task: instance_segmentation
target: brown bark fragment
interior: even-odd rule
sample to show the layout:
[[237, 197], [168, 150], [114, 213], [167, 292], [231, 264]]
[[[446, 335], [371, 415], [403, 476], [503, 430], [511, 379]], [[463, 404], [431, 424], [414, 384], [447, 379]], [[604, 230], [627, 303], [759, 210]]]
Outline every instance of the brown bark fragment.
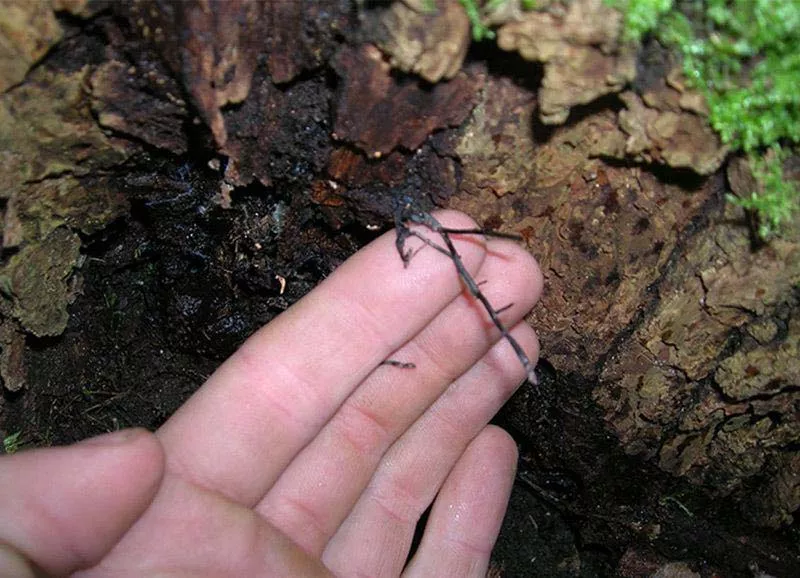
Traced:
[[[541, 264], [546, 280], [546, 292], [530, 320], [540, 333], [544, 356], [561, 371], [593, 376], [597, 370], [594, 364], [607, 353], [614, 338], [630, 324], [649, 298], [648, 287], [661, 277], [683, 229], [703, 211], [713, 193], [710, 183], [689, 195], [679, 187], [661, 182], [649, 173], [606, 165], [589, 157], [597, 141], [615, 127], [610, 113], [586, 117], [575, 125], [557, 129], [529, 158], [528, 171], [510, 169], [494, 173], [492, 187], [472, 187], [452, 200], [451, 206], [464, 210], [481, 222], [502, 222], [501, 230], [525, 234], [528, 245]], [[512, 155], [531, 146], [526, 127], [511, 129], [515, 119], [529, 116], [534, 105], [528, 91], [501, 80], [491, 80], [483, 93], [488, 100], [498, 90], [505, 96], [496, 104], [479, 103], [472, 123], [483, 110], [497, 116], [493, 121], [480, 121], [486, 126], [503, 127], [500, 139], [486, 139], [482, 153], [471, 160], [491, 159], [493, 166], [519, 163]], [[464, 158], [464, 183], [481, 183], [484, 169], [475, 167]], [[463, 139], [469, 142], [472, 124], [463, 128]], [[470, 150], [470, 143], [462, 141], [455, 150]], [[493, 190], [514, 191], [498, 199]]]
[[640, 97], [632, 92], [625, 92], [620, 96], [627, 108], [619, 112], [619, 128], [616, 133], [598, 144], [595, 154], [620, 159], [631, 158], [640, 162], [664, 164], [676, 168], [688, 168], [702, 175], [710, 175], [720, 168], [729, 151], [709, 124], [706, 117], [684, 109], [680, 102], [684, 95], [664, 84], [659, 89], [651, 91]]
[[24, 358], [25, 352], [25, 334], [19, 330], [18, 325], [12, 320], [6, 318], [0, 326], [0, 367], [0, 378], [2, 378], [3, 386], [7, 391], [14, 392], [21, 390], [25, 386], [27, 379], [27, 372]]
[[[797, 484], [797, 475], [786, 470], [791, 464], [781, 458], [800, 434], [800, 399], [797, 363], [800, 328], [791, 291], [800, 284], [800, 246], [797, 227], [758, 252], [752, 252], [746, 228], [738, 224], [738, 209], [728, 206], [728, 213], [690, 242], [675, 269], [659, 287], [660, 302], [648, 318], [606, 363], [595, 396], [627, 452], [658, 457], [661, 468], [725, 495], [734, 493], [745, 509], [760, 512], [754, 521], [772, 524], [797, 508], [796, 489], [782, 493], [768, 487], [776, 477]], [[731, 340], [737, 334], [742, 344], [729, 352]], [[774, 501], [767, 505], [765, 495], [771, 495]]]
[[752, 192], [759, 190], [758, 184], [753, 174], [748, 159], [744, 157], [738, 156], [731, 159], [727, 166], [726, 171], [728, 182], [732, 192], [740, 198], [744, 198], [749, 197]]
[[259, 26], [263, 5], [255, 0], [191, 0], [175, 3], [157, 0], [134, 0], [123, 7], [130, 21], [144, 38], [153, 42], [174, 72], [178, 74], [212, 132], [219, 146], [223, 147], [227, 141], [227, 134], [220, 109], [227, 104], [241, 102], [248, 96], [258, 54], [263, 50], [264, 39]]
[[536, 150], [532, 127], [535, 99], [535, 95], [528, 91], [522, 90], [510, 79], [502, 78], [490, 82], [485, 91], [492, 96], [483, 98], [472, 114], [463, 131], [463, 137], [459, 140], [456, 152], [463, 164], [463, 174], [461, 187], [464, 191], [475, 192], [479, 189], [489, 189], [499, 197], [524, 187], [531, 177], [530, 167]]
[[301, 72], [320, 65], [333, 50], [336, 36], [349, 26], [348, 9], [341, 0], [311, 0], [300, 2], [289, 0], [190, 0], [175, 3], [164, 0], [134, 0], [121, 8], [143, 37], [155, 45], [174, 73], [178, 75], [214, 136], [218, 146], [224, 149], [230, 136], [221, 109], [227, 105], [243, 102], [250, 92], [254, 73], [260, 57], [266, 54], [269, 70], [275, 82], [289, 82]]
[[330, 156], [327, 172], [331, 179], [328, 183], [334, 185], [336, 197], [350, 200], [352, 208], [362, 221], [376, 225], [393, 220], [400, 199], [411, 200], [428, 211], [435, 205], [441, 205], [456, 191], [456, 167], [453, 159], [430, 146], [424, 145], [412, 156], [396, 151], [381, 159], [367, 158], [363, 153], [344, 147], [335, 149]]
[[756, 343], [741, 349], [720, 363], [714, 375], [715, 380], [725, 395], [735, 400], [742, 400], [759, 395], [773, 395], [780, 392], [783, 388], [800, 383], [800, 323], [800, 319], [790, 322], [789, 333], [786, 339], [778, 343], [771, 343], [763, 347]]
[[435, 83], [443, 79], [453, 78], [461, 68], [471, 40], [469, 20], [463, 7], [458, 0], [441, 0], [430, 2], [423, 0], [402, 0], [393, 3], [381, 17], [377, 29], [377, 42], [383, 51], [391, 56], [390, 61], [392, 66], [406, 72], [413, 72], [430, 82]]
[[331, 178], [348, 188], [356, 188], [366, 186], [372, 183], [381, 183], [390, 187], [401, 184], [406, 175], [407, 158], [402, 153], [392, 152], [388, 156], [377, 159], [369, 159], [359, 152], [345, 147], [335, 149], [332, 153], [328, 164], [327, 171]]
[[123, 161], [130, 153], [131, 145], [107, 137], [92, 119], [84, 89], [88, 80], [89, 69], [87, 67], [72, 74], [55, 74], [44, 70], [38, 71], [24, 84], [0, 98], [0, 186], [0, 196], [10, 198], [26, 183], [66, 173], [81, 176], [98, 169], [108, 167]]
[[59, 42], [63, 34], [62, 29], [55, 17], [50, 0], [0, 0], [0, 94], [24, 79], [29, 69], [45, 55], [53, 45]]
[[634, 49], [628, 46], [620, 46], [617, 41], [621, 28], [621, 14], [600, 0], [574, 0], [563, 10], [532, 11], [524, 13], [520, 20], [508, 22], [499, 29], [497, 35], [498, 46], [504, 50], [517, 51], [526, 59], [545, 63], [545, 73], [539, 93], [540, 117], [544, 124], [561, 124], [565, 122], [572, 107], [590, 102], [603, 95], [619, 91], [636, 76]]
[[62, 75], [42, 70], [36, 71], [27, 82], [0, 97], [0, 195], [9, 199], [4, 216], [3, 237], [4, 247], [18, 246], [27, 241], [38, 241], [65, 222], [87, 232], [93, 231], [117, 216], [124, 205], [119, 199], [103, 190], [88, 191], [74, 179], [99, 169], [105, 169], [124, 161], [133, 151], [132, 145], [105, 136], [92, 119], [84, 89], [88, 78], [88, 67], [74, 73]]
[[311, 200], [316, 204], [327, 207], [339, 207], [344, 205], [345, 201], [341, 196], [336, 193], [338, 186], [334, 181], [328, 180], [317, 180], [312, 183], [311, 188]]
[[225, 173], [225, 180], [230, 184], [239, 186], [249, 184], [255, 178], [265, 185], [271, 185], [270, 171], [265, 161], [273, 145], [273, 137], [276, 133], [287, 104], [284, 94], [266, 79], [260, 79], [249, 97], [238, 110], [229, 112], [229, 122], [234, 128], [235, 139], [224, 148], [231, 155]]
[[120, 192], [111, 190], [103, 180], [92, 182], [84, 182], [67, 175], [59, 178], [49, 179], [27, 185], [21, 191], [11, 202], [22, 229], [22, 238], [28, 241], [37, 241], [46, 237], [52, 231], [64, 225], [87, 234], [95, 233], [126, 212], [128, 208], [127, 200]]
[[100, 125], [132, 136], [153, 146], [166, 149], [176, 154], [183, 154], [188, 147], [184, 124], [188, 115], [185, 101], [180, 98], [181, 90], [171, 77], [151, 70], [144, 74], [134, 66], [130, 66], [118, 61], [110, 61], [100, 66], [91, 76], [92, 109], [97, 116]]
[[267, 0], [264, 8], [267, 45], [267, 64], [272, 80], [278, 84], [292, 81], [303, 72], [319, 67], [331, 57], [338, 43], [337, 36], [346, 34], [353, 25], [352, 18], [352, 3], [348, 0]]
[[8, 295], [12, 300], [11, 306], [4, 304], [3, 309], [10, 308], [11, 313], [20, 323], [24, 329], [39, 337], [59, 335], [65, 329], [68, 317], [66, 308], [72, 293], [67, 281], [79, 258], [80, 238], [65, 228], [58, 228], [39, 243], [28, 244], [18, 253], [12, 256], [0, 271], [0, 276], [4, 281]]
[[344, 48], [334, 60], [334, 68], [342, 79], [342, 87], [337, 99], [334, 138], [351, 143], [375, 158], [388, 154], [397, 147], [415, 151], [435, 130], [461, 125], [474, 106], [481, 81], [474, 72], [461, 72], [450, 81], [427, 87], [415, 80], [409, 79], [401, 82], [391, 76], [391, 67], [383, 59], [379, 50], [373, 46], [365, 45], [358, 49]]

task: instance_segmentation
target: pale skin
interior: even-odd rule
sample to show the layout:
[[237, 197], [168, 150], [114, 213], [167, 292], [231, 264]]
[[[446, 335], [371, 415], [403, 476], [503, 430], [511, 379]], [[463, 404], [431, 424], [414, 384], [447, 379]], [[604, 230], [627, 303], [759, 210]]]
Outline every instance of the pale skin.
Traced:
[[[405, 269], [394, 247], [394, 233], [387, 233], [347, 261], [305, 298], [250, 338], [156, 433], [132, 429], [67, 447], [25, 451], [0, 459], [0, 576], [74, 575], [79, 577], [276, 576], [484, 576], [509, 498], [516, 466], [517, 448], [507, 432], [486, 424], [524, 379], [524, 369], [483, 310], [464, 289], [449, 258], [427, 247], [417, 253]], [[533, 258], [514, 242], [454, 234], [457, 251], [489, 300], [497, 307], [514, 304], [500, 316], [532, 361], [538, 357], [536, 333], [522, 320], [541, 294], [542, 276]], [[419, 516], [433, 503], [420, 547], [406, 563]], [[444, 226], [463, 229], [476, 226], [465, 215], [451, 211], [436, 214]], [[380, 364], [387, 358], [416, 364], [412, 370]]]

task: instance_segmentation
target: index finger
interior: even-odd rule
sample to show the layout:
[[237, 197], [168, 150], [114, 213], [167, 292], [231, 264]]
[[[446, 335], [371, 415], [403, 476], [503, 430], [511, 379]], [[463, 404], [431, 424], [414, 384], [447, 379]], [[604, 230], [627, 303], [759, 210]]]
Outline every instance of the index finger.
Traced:
[[[255, 505], [293, 458], [321, 429], [347, 397], [379, 364], [425, 327], [462, 291], [461, 281], [449, 257], [427, 247], [414, 256], [406, 268], [395, 247], [395, 232], [387, 233], [357, 253], [303, 299], [252, 336], [157, 432], [166, 450], [168, 471], [176, 473], [186, 480], [221, 493], [242, 504]], [[452, 236], [466, 268], [473, 274], [485, 259], [485, 244], [480, 236]], [[436, 216], [445, 227], [474, 228], [474, 222], [459, 212], [446, 212]], [[404, 371], [387, 366], [379, 371]]]

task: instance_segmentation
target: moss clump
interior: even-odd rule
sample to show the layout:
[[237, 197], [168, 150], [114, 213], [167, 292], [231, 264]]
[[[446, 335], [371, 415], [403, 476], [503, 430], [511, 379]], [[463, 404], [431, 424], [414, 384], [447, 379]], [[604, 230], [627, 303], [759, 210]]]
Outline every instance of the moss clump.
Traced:
[[[516, 0], [458, 0], [464, 8], [470, 22], [473, 40], [477, 42], [487, 39], [491, 40], [495, 38], [495, 33], [483, 22], [483, 10], [490, 12], [499, 8], [505, 4]], [[524, 11], [533, 10], [537, 7], [537, 0], [517, 0]]]
[[706, 93], [711, 111], [710, 120], [725, 142], [749, 152], [761, 147], [768, 147], [783, 139], [800, 143], [800, 94], [797, 90], [797, 80], [800, 76], [800, 4], [795, 0], [707, 0], [693, 3], [704, 7], [694, 27], [682, 12], [673, 11], [666, 15], [656, 35], [663, 43], [679, 48], [683, 58], [684, 71], [689, 82]]
[[654, 29], [662, 16], [673, 9], [673, 0], [606, 0], [607, 4], [620, 10], [624, 15], [624, 23], [623, 40], [637, 42], [647, 33]]
[[791, 220], [798, 204], [798, 188], [794, 183], [786, 181], [783, 177], [783, 163], [788, 155], [779, 145], [774, 145], [764, 157], [750, 157], [751, 169], [762, 191], [752, 191], [749, 197], [741, 198], [732, 195], [728, 195], [728, 200], [733, 203], [753, 212], [759, 216], [758, 233], [761, 238], [766, 239], [778, 234], [782, 226]]
[[20, 440], [21, 432], [17, 432], [4, 437], [3, 442], [3, 453], [8, 454], [12, 454], [16, 453], [19, 449], [20, 445]]
[[[793, 183], [786, 183], [780, 176], [780, 162], [786, 155], [779, 142], [800, 144], [800, 91], [796, 88], [800, 74], [800, 3], [796, 0], [690, 0], [681, 2], [681, 7], [691, 18], [674, 8], [672, 0], [606, 0], [625, 14], [625, 38], [637, 40], [652, 30], [660, 42], [678, 50], [682, 57], [684, 73], [690, 85], [703, 92], [709, 105], [709, 120], [724, 142], [748, 154], [763, 190], [739, 204], [758, 213], [761, 235], [776, 233], [778, 224], [790, 220], [800, 204], [800, 189]], [[765, 160], [758, 154], [766, 149]]]
[[[481, 15], [481, 7], [480, 0], [459, 0], [465, 10], [471, 26], [473, 41], [481, 41], [485, 39], [494, 39], [495, 33], [483, 23]], [[500, 0], [503, 2], [507, 0]]]

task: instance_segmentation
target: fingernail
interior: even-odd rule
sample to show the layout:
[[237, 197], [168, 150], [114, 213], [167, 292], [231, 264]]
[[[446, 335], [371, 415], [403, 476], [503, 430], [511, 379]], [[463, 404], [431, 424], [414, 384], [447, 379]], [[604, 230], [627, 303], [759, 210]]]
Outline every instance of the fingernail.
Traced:
[[123, 445], [140, 436], [143, 431], [139, 428], [130, 428], [96, 436], [79, 442], [79, 443], [84, 445], [109, 446], [114, 446]]

